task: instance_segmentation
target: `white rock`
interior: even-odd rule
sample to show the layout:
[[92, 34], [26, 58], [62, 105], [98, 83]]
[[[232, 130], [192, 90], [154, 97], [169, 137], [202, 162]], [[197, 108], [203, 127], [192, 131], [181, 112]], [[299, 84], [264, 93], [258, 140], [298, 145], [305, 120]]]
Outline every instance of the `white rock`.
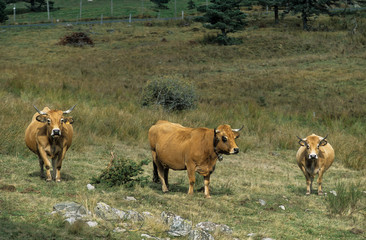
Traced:
[[76, 220], [76, 218], [74, 217], [69, 217], [71, 218], [66, 218], [65, 221], [71, 223], [69, 224], [73, 224]]
[[86, 224], [90, 227], [95, 227], [99, 224], [97, 222], [93, 221], [87, 221]]
[[90, 190], [94, 190], [95, 188], [93, 185], [89, 184], [87, 184], [87, 189]]
[[113, 232], [119, 233], [126, 232], [126, 229], [120, 228], [122, 227], [118, 227], [114, 229]]
[[130, 201], [137, 201], [136, 198], [128, 196], [125, 198], [125, 200]]
[[257, 234], [254, 233], [250, 233], [246, 235], [249, 237], [253, 237]]
[[330, 193], [331, 193], [335, 196], [337, 196], [337, 192], [335, 190], [331, 190]]
[[263, 206], [266, 205], [266, 201], [261, 199], [259, 199], [259, 203]]
[[285, 210], [285, 206], [281, 205], [278, 207], [281, 208], [283, 210]]

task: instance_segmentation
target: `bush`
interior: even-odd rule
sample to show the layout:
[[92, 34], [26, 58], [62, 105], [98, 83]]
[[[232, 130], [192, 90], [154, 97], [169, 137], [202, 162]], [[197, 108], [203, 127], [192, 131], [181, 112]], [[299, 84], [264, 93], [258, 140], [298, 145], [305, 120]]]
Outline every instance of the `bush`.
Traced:
[[4, 23], [7, 19], [8, 21], [8, 18], [6, 12], [5, 13], [6, 6], [5, 2], [2, 0], [0, 0], [0, 23]]
[[88, 37], [87, 34], [86, 34], [82, 32], [75, 32], [70, 35], [67, 35], [62, 38], [61, 39], [59, 43], [61, 45], [69, 45], [77, 47], [81, 47], [85, 45], [89, 45], [94, 46], [94, 44], [91, 38]]
[[363, 192], [360, 189], [360, 188], [359, 184], [355, 184], [345, 185], [344, 183], [338, 182], [335, 188], [335, 192], [331, 192], [326, 198], [328, 210], [333, 214], [346, 215], [354, 213], [357, 209], [358, 204], [363, 196]]
[[149, 177], [143, 176], [137, 176], [142, 174], [144, 170], [142, 168], [143, 165], [146, 165], [151, 161], [147, 160], [143, 160], [138, 163], [134, 161], [129, 159], [122, 158], [120, 159], [112, 159], [108, 167], [102, 172], [100, 176], [96, 178], [94, 176], [91, 180], [91, 184], [101, 184], [110, 187], [123, 185], [127, 187], [132, 187], [138, 184], [143, 185], [147, 183]]
[[148, 82], [143, 91], [143, 95], [142, 104], [145, 106], [156, 104], [157, 105], [161, 105], [165, 109], [169, 111], [183, 110], [195, 108], [197, 99], [194, 87], [192, 85], [180, 80], [174, 79], [159, 79]]

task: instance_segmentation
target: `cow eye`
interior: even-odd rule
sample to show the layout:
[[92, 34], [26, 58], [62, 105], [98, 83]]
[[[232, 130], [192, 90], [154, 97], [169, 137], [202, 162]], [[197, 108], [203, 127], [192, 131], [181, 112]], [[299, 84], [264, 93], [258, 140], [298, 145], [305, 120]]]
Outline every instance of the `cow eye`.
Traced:
[[310, 149], [310, 146], [308, 145], [306, 145], [307, 149]]
[[49, 119], [47, 119], [47, 123], [50, 124], [51, 122], [51, 120]]
[[61, 119], [61, 123], [64, 123], [64, 119], [62, 117]]
[[227, 142], [227, 137], [225, 136], [223, 136], [222, 139], [223, 142]]

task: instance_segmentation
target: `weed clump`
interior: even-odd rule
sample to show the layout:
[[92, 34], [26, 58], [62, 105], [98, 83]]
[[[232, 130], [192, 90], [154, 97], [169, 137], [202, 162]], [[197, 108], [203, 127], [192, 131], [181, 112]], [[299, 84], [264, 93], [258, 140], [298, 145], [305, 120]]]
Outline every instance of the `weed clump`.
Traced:
[[143, 91], [142, 104], [143, 106], [156, 105], [161, 105], [165, 110], [172, 111], [177, 111], [191, 109], [195, 108], [197, 99], [196, 93], [194, 87], [190, 84], [186, 82], [176, 79], [157, 79], [147, 83], [147, 84]]
[[66, 35], [60, 40], [59, 45], [70, 45], [76, 47], [81, 47], [87, 45], [94, 46], [93, 40], [86, 34], [82, 32], [75, 32], [69, 35]]
[[329, 209], [330, 213], [337, 215], [337, 214], [342, 215], [349, 215], [357, 211], [359, 203], [363, 197], [363, 193], [360, 189], [360, 187], [358, 184], [354, 184], [346, 185], [343, 183], [338, 182], [335, 187], [335, 191], [329, 194], [326, 199], [328, 209]]
[[147, 160], [143, 160], [138, 163], [132, 160], [124, 158], [118, 158], [114, 159], [114, 156], [106, 169], [102, 172], [100, 176], [91, 178], [91, 184], [100, 184], [109, 187], [111, 187], [123, 185], [127, 187], [132, 187], [138, 184], [143, 185], [147, 183], [148, 177], [140, 175], [144, 172], [142, 166], [147, 164], [151, 161]]

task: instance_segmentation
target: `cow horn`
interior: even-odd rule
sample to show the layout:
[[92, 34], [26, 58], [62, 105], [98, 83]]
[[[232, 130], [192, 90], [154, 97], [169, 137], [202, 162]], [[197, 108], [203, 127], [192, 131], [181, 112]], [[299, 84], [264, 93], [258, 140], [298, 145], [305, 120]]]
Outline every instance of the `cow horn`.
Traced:
[[233, 132], [238, 132], [242, 130], [244, 126], [243, 124], [242, 127], [239, 129], [232, 129]]
[[75, 108], [76, 104], [74, 106], [69, 109], [65, 111], [63, 111], [64, 114], [68, 114], [69, 113]]
[[321, 141], [325, 140], [328, 136], [328, 134], [321, 140]]
[[[306, 141], [305, 141], [301, 138], [298, 136], [296, 137], [301, 141], [298, 142], [301, 146], [301, 142], [302, 142], [306, 145], [308, 145]], [[304, 146], [303, 144], [302, 146]]]
[[44, 112], [39, 110], [34, 104], [33, 106], [39, 114], [43, 115], [47, 115], [48, 114]]
[[321, 142], [326, 142], [326, 138], [328, 137], [328, 133], [322, 140], [321, 139], [318, 145], [319, 146], [323, 143]]

